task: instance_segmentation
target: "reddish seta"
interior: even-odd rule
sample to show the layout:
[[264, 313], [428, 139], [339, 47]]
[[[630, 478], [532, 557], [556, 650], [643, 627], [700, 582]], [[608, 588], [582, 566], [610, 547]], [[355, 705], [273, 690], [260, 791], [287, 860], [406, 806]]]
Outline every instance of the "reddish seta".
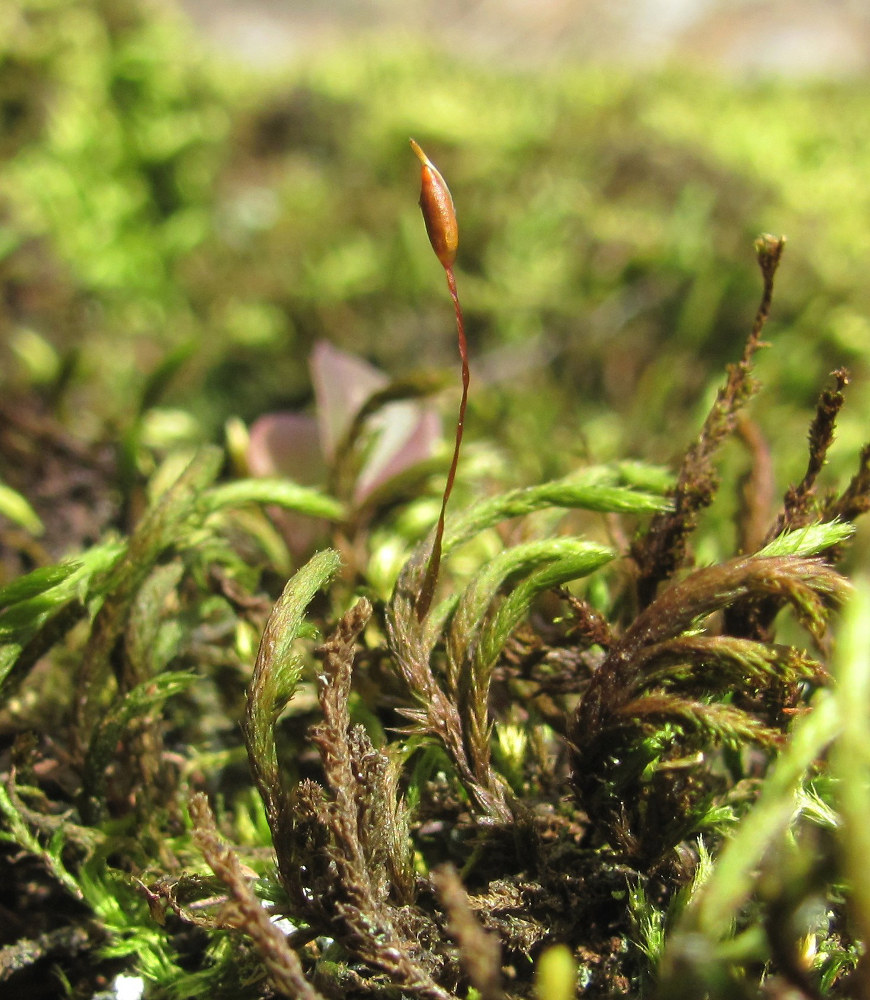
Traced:
[[470, 378], [464, 322], [457, 291], [453, 267], [458, 247], [458, 228], [452, 196], [442, 176], [413, 138], [410, 145], [421, 163], [421, 184], [420, 205], [429, 239], [435, 253], [445, 270], [448, 287], [454, 306], [462, 371], [462, 390], [453, 455], [446, 482], [432, 550], [423, 583], [415, 605], [418, 620], [425, 618], [431, 605], [439, 571], [447, 505], [454, 483], [462, 440]]

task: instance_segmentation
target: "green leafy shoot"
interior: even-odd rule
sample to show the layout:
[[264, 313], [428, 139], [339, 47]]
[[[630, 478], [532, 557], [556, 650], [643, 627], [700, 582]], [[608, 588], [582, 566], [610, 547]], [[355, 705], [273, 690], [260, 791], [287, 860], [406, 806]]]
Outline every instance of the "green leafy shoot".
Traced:
[[345, 508], [340, 502], [310, 487], [305, 487], [284, 479], [247, 479], [221, 484], [208, 490], [203, 499], [204, 509], [210, 513], [249, 504], [268, 504], [311, 517], [340, 521], [346, 516]]
[[282, 776], [279, 770], [274, 728], [280, 714], [293, 695], [302, 670], [302, 659], [293, 649], [294, 643], [305, 631], [305, 611], [319, 589], [325, 587], [338, 570], [341, 563], [339, 555], [333, 550], [325, 550], [316, 554], [291, 578], [273, 609], [262, 638], [249, 690], [243, 729], [251, 770], [265, 806], [270, 827], [277, 843], [286, 836], [292, 824], [290, 808]]
[[[116, 754], [119, 743], [129, 740], [133, 734], [141, 735], [151, 713], [158, 709], [169, 699], [188, 689], [197, 679], [195, 674], [167, 671], [138, 685], [125, 694], [99, 722], [95, 728], [85, 760], [82, 781], [82, 810], [92, 823], [104, 812], [106, 771], [107, 766]], [[148, 778], [147, 772], [143, 777]]]
[[620, 483], [620, 470], [599, 467], [572, 474], [559, 480], [509, 491], [479, 502], [448, 524], [444, 542], [446, 554], [482, 531], [510, 518], [519, 517], [542, 509], [555, 507], [639, 516], [670, 510], [671, 502], [661, 495]]
[[[86, 605], [94, 592], [102, 588], [104, 579], [122, 557], [125, 547], [123, 542], [111, 539], [93, 547], [78, 557], [55, 566], [39, 569], [7, 585], [0, 593], [0, 675], [0, 698], [8, 697], [25, 676], [44, 650], [86, 613]], [[42, 632], [45, 636], [44, 642], [39, 638]]]
[[[705, 943], [706, 961], [710, 963], [709, 982], [726, 976], [732, 957], [727, 943], [756, 883], [759, 866], [766, 853], [784, 836], [796, 814], [796, 801], [801, 782], [813, 764], [836, 737], [839, 726], [836, 699], [830, 692], [819, 692], [811, 710], [795, 724], [790, 738], [765, 781], [759, 800], [742, 820], [717, 860], [710, 877], [692, 900], [669, 943], [665, 957], [663, 978], [668, 985], [662, 995], [673, 996], [680, 974], [684, 949], [691, 949], [700, 937]], [[716, 948], [723, 942], [721, 954], [717, 956]]]
[[59, 828], [56, 836], [52, 837], [48, 846], [44, 846], [22, 814], [22, 806], [15, 791], [8, 786], [0, 785], [0, 810], [8, 830], [0, 830], [0, 840], [17, 846], [28, 853], [40, 859], [51, 876], [75, 899], [82, 900], [82, 891], [74, 875], [69, 871], [62, 858], [65, 841]]
[[223, 456], [218, 448], [206, 448], [195, 454], [171, 480], [167, 488], [156, 497], [131, 536], [125, 552], [112, 568], [104, 585], [104, 599], [97, 613], [83, 657], [79, 677], [81, 695], [76, 709], [80, 743], [86, 746], [107, 690], [111, 689], [110, 653], [121, 634], [137, 593], [160, 556], [175, 543], [201, 519], [198, 499], [218, 475]]
[[760, 557], [795, 556], [805, 558], [821, 554], [848, 541], [855, 534], [855, 526], [851, 523], [832, 521], [807, 526], [802, 528], [784, 532], [768, 543], [755, 554]]

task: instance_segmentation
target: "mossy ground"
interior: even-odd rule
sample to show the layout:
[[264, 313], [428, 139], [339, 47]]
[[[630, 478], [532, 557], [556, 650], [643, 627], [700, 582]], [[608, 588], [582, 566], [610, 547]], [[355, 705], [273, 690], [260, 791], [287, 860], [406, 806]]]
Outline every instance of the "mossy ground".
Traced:
[[[146, 6], [97, 0], [27, 0], [7, 15], [0, 45], [0, 309], [3, 399], [0, 403], [0, 768], [0, 984], [6, 996], [99, 996], [120, 972], [143, 977], [148, 996], [532, 996], [539, 961], [555, 943], [570, 951], [562, 972], [541, 971], [538, 996], [868, 996], [867, 763], [866, 541], [851, 525], [867, 507], [868, 290], [864, 280], [867, 138], [855, 127], [866, 101], [860, 85], [766, 82], [738, 87], [674, 69], [638, 78], [600, 68], [534, 75], [489, 71], [423, 48], [336, 55], [266, 80], [215, 65], [173, 23]], [[451, 183], [460, 218], [459, 278], [473, 363], [466, 446], [445, 535], [445, 564], [432, 612], [415, 615], [449, 449], [401, 451], [398, 475], [382, 474], [386, 426], [428, 427], [455, 360], [449, 306], [419, 218], [409, 133], [423, 141]], [[263, 414], [308, 415], [316, 408], [322, 465], [306, 479], [250, 476]], [[760, 243], [761, 282], [750, 249], [761, 230], [789, 234], [771, 318], [758, 352], [776, 240]], [[373, 398], [355, 421], [339, 399], [355, 379], [373, 380]]]

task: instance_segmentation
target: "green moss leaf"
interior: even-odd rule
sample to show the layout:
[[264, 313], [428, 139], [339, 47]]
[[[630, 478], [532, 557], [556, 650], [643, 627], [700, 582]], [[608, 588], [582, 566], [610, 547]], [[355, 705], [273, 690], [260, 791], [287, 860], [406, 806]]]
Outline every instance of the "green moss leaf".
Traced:
[[44, 527], [39, 517], [28, 502], [22, 495], [0, 481], [0, 514], [24, 528], [32, 534], [39, 535], [44, 531]]
[[509, 518], [523, 515], [549, 507], [563, 507], [569, 509], [583, 509], [600, 512], [640, 515], [667, 510], [670, 502], [660, 495], [619, 485], [615, 473], [600, 469], [592, 469], [583, 473], [535, 486], [511, 491], [474, 505], [466, 514], [449, 523], [445, 534], [444, 549], [445, 553], [473, 537], [481, 531]]
[[850, 523], [833, 521], [808, 526], [800, 529], [784, 532], [775, 538], [755, 554], [760, 557], [789, 556], [811, 557], [826, 551], [849, 540], [855, 534], [855, 526]]
[[312, 488], [303, 486], [284, 479], [246, 479], [221, 485], [209, 490], [203, 500], [207, 510], [211, 512], [252, 503], [275, 505], [307, 516], [339, 521], [345, 516], [344, 506], [337, 500]]
[[543, 591], [583, 577], [610, 561], [614, 556], [613, 551], [603, 546], [575, 539], [552, 540], [542, 546], [543, 551], [549, 550], [547, 559], [540, 558], [534, 571], [512, 588], [499, 609], [483, 628], [475, 657], [475, 671], [486, 672], [490, 670], [511, 634], [525, 616], [534, 598]]

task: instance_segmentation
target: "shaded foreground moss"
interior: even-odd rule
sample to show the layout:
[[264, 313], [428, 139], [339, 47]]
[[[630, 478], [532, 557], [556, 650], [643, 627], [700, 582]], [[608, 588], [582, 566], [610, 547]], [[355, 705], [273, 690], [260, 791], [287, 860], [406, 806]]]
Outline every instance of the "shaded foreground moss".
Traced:
[[[82, 556], [23, 575], [0, 590], [0, 678], [10, 741], [2, 790], [4, 905], [18, 914], [18, 937], [0, 950], [0, 982], [16, 987], [87, 995], [120, 969], [145, 977], [148, 996], [519, 997], [538, 996], [863, 996], [868, 901], [862, 865], [867, 746], [866, 583], [853, 588], [834, 565], [850, 542], [853, 521], [868, 506], [867, 448], [846, 487], [822, 494], [817, 488], [847, 379], [838, 369], [811, 422], [807, 470], [762, 531], [752, 505], [741, 508], [737, 535], [754, 543], [732, 557], [698, 567], [691, 550], [700, 518], [719, 493], [716, 456], [758, 388], [752, 374], [783, 242], [766, 236], [756, 244], [765, 288], [752, 332], [672, 482], [638, 464], [580, 468], [559, 480], [484, 498], [446, 520], [443, 578], [428, 616], [416, 613], [433, 539], [417, 538], [385, 599], [371, 544], [392, 510], [377, 504], [363, 521], [328, 493], [273, 480], [226, 479], [220, 449], [170, 453], [147, 487], [144, 508], [129, 534], [106, 536]], [[285, 558], [272, 520], [279, 508], [326, 525], [333, 544], [310, 556], [269, 609]], [[844, 639], [831, 667], [830, 617], [845, 603]]]

